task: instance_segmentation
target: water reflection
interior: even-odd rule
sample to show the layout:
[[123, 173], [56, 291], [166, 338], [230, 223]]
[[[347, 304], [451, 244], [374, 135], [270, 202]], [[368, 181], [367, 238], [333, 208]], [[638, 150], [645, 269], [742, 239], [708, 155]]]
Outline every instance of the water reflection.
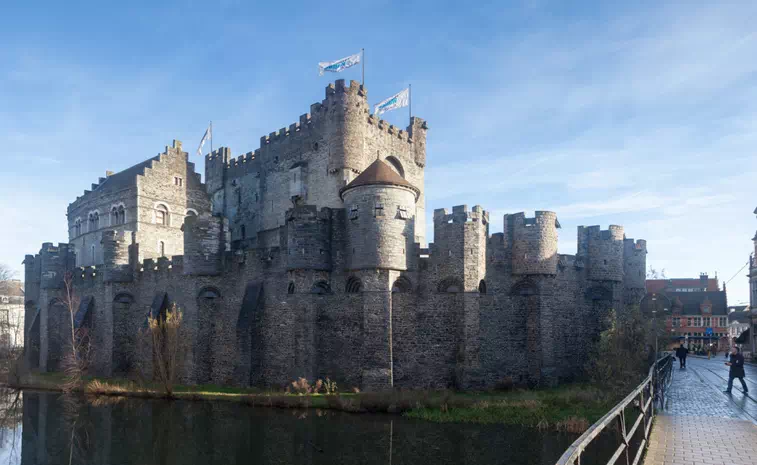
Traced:
[[283, 410], [254, 408], [233, 403], [194, 402], [127, 399], [70, 399], [58, 394], [25, 392], [22, 396], [6, 390], [3, 395], [0, 431], [0, 463], [31, 465], [61, 463], [92, 464], [310, 464], [493, 464], [530, 465], [553, 464], [576, 436], [494, 425], [439, 424], [409, 420], [399, 416], [348, 414], [325, 410]]

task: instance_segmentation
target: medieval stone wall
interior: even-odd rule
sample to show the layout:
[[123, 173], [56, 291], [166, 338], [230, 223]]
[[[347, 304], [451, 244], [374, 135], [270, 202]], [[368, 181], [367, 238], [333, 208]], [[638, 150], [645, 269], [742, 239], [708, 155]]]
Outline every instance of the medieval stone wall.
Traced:
[[[42, 370], [58, 370], [70, 319], [60, 308], [63, 274], [72, 271], [81, 305], [76, 319], [92, 334], [94, 374], [123, 376], [152, 370], [152, 355], [142, 336], [148, 316], [158, 317], [176, 305], [184, 314], [182, 341], [187, 345], [181, 376], [184, 382], [285, 387], [298, 377], [332, 379], [343, 388], [384, 389], [389, 387], [483, 389], [505, 384], [544, 386], [578, 378], [609, 311], [637, 302], [645, 284], [646, 241], [625, 239], [622, 228], [579, 227], [577, 255], [557, 254], [558, 220], [554, 212], [538, 211], [532, 219], [521, 213], [505, 215], [503, 233], [489, 235], [489, 214], [481, 207], [460, 205], [434, 211], [435, 240], [425, 248], [423, 182], [425, 163], [426, 123], [414, 117], [405, 131], [370, 116], [365, 88], [338, 80], [298, 123], [261, 138], [261, 148], [235, 159], [225, 147], [206, 158], [206, 184], [202, 184], [178, 142], [156, 157], [127, 170], [135, 185], [116, 191], [94, 188], [69, 206], [69, 222], [96, 205], [108, 206], [123, 200], [133, 226], [109, 227], [96, 232], [100, 255], [96, 266], [77, 266], [75, 250], [83, 253], [84, 237], [73, 237], [73, 245], [45, 243], [37, 256], [26, 256], [26, 336], [28, 361]], [[385, 182], [342, 188], [379, 157], [419, 191]], [[170, 214], [165, 225], [158, 221], [158, 205]]]

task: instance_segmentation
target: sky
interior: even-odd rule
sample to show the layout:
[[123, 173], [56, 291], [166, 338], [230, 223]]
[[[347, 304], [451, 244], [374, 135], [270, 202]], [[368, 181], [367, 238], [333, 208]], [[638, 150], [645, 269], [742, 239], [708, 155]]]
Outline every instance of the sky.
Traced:
[[[324, 95], [324, 87], [336, 78], [360, 80], [360, 68], [319, 77], [316, 64], [365, 50], [365, 84], [371, 105], [412, 84], [413, 114], [428, 120], [426, 195], [429, 229], [434, 208], [479, 204], [491, 213], [491, 233], [502, 231], [502, 214], [522, 211], [555, 210], [561, 223], [559, 252], [576, 253], [576, 226], [622, 224], [628, 237], [648, 240], [648, 264], [670, 277], [698, 277], [702, 271], [728, 282], [729, 305], [748, 301], [747, 262], [756, 228], [757, 177], [757, 2], [478, 1], [469, 3], [437, 1], [266, 2], [189, 0], [172, 2], [35, 2], [4, 3], [0, 20], [0, 136], [3, 145], [0, 178], [0, 260], [23, 274], [23, 254], [37, 252], [42, 242], [67, 242], [65, 207], [108, 170], [118, 171], [159, 153], [174, 139], [181, 140], [202, 174], [204, 162], [193, 154], [209, 121], [213, 120], [214, 146], [229, 146], [235, 156], [258, 148], [260, 137], [294, 122]], [[408, 113], [401, 109], [384, 115], [391, 123], [405, 127]]]

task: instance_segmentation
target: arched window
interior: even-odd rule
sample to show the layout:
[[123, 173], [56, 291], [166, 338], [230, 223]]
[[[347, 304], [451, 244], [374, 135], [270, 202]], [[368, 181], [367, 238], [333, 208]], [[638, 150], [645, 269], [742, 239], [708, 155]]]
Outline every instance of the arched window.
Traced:
[[294, 294], [295, 292], [295, 286], [294, 282], [289, 282], [287, 292], [289, 294]]
[[119, 225], [119, 219], [118, 208], [114, 206], [111, 211], [110, 220], [112, 226]]
[[478, 289], [480, 294], [485, 294], [487, 293], [487, 289], [485, 280], [481, 280], [479, 284]]
[[362, 286], [361, 280], [357, 278], [353, 276], [347, 279], [345, 291], [347, 293], [360, 293]]
[[206, 287], [201, 290], [198, 294], [198, 298], [205, 301], [219, 299], [220, 297], [220, 292], [216, 288], [212, 287]]
[[155, 220], [156, 224], [167, 226], [169, 225], [169, 214], [168, 210], [166, 206], [162, 204], [158, 204], [155, 208]]
[[161, 241], [159, 243], [159, 247], [160, 257], [165, 257], [165, 242]]
[[457, 293], [462, 292], [463, 288], [458, 279], [452, 278], [446, 278], [440, 282], [438, 288], [438, 292], [445, 293]]
[[124, 206], [119, 206], [118, 209], [118, 224], [126, 224], [125, 215], [126, 212]]
[[404, 178], [405, 176], [404, 168], [399, 160], [393, 156], [388, 156], [386, 160], [391, 168], [395, 170], [398, 174]]
[[82, 229], [81, 226], [81, 219], [77, 218], [74, 225], [74, 236], [78, 237], [79, 235], [80, 237]]
[[412, 285], [409, 279], [403, 276], [399, 276], [392, 286], [392, 293], [408, 293], [412, 291]]
[[331, 291], [330, 287], [328, 283], [324, 281], [319, 281], [315, 283], [311, 289], [311, 293], [314, 294], [324, 295], [325, 294], [329, 294]]

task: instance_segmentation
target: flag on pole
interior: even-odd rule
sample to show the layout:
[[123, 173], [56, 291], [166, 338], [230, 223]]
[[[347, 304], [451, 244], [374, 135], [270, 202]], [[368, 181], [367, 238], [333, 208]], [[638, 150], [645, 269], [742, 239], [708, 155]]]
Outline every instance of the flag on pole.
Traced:
[[213, 124], [209, 125], [201, 141], [197, 150], [197, 155], [200, 156], [202, 155], [202, 149], [204, 145], [208, 140], [212, 138], [212, 125]]
[[409, 89], [406, 88], [398, 93], [375, 105], [374, 110], [374, 115], [379, 115], [388, 111], [408, 106], [409, 102]]
[[340, 72], [357, 64], [361, 62], [361, 52], [332, 62], [318, 62], [319, 71], [319, 75], [323, 75], [325, 71], [326, 72]]

